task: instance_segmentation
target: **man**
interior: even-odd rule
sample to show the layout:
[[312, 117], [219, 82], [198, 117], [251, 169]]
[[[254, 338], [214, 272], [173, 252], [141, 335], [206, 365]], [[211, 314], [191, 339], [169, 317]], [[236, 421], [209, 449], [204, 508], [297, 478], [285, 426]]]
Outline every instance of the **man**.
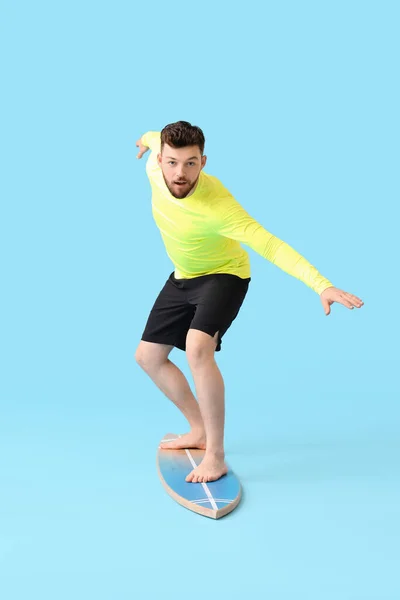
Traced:
[[[225, 416], [224, 383], [213, 353], [220, 351], [222, 338], [239, 312], [250, 283], [250, 266], [248, 253], [239, 243], [244, 243], [289, 274], [297, 278], [319, 294], [326, 314], [330, 314], [330, 307], [335, 301], [351, 309], [364, 305], [359, 298], [336, 288], [290, 246], [267, 231], [246, 212], [217, 178], [203, 172], [207, 159], [204, 153], [205, 138], [201, 129], [183, 120], [166, 126], [161, 132], [147, 132], [137, 143], [139, 160], [150, 148], [151, 152], [146, 167], [152, 190], [152, 208], [155, 221], [160, 231], [168, 254], [175, 268], [159, 295], [151, 311], [136, 353], [136, 360], [159, 388], [183, 413], [190, 425], [190, 432], [175, 441], [163, 443], [162, 448], [200, 448], [206, 450], [202, 463], [189, 474], [186, 480], [190, 482], [205, 482], [217, 480], [228, 471], [224, 461], [224, 422]], [[194, 380], [197, 402], [184, 375], [168, 358], [174, 347], [185, 351]]]

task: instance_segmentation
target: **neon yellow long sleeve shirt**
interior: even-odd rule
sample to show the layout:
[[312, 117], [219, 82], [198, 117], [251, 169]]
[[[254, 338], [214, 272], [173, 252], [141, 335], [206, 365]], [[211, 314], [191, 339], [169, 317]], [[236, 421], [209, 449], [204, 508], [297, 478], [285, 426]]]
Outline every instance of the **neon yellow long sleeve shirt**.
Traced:
[[160, 151], [160, 133], [151, 131], [142, 136], [142, 143], [150, 148], [150, 154], [145, 168], [152, 188], [152, 213], [160, 232], [168, 255], [174, 265], [176, 278], [191, 278], [209, 274], [226, 273], [248, 278], [251, 274], [249, 253], [240, 244], [246, 245], [288, 274], [298, 279], [319, 294], [333, 284], [325, 278], [303, 257], [286, 243], [269, 232], [251, 216], [246, 211], [216, 177], [201, 171], [196, 189], [191, 196], [181, 199], [176, 198], [169, 192], [157, 161], [157, 155]]

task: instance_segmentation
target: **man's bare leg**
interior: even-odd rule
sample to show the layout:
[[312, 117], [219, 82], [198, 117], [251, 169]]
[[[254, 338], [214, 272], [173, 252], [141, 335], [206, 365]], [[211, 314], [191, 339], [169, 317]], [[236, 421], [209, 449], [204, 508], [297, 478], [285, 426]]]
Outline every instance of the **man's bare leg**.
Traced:
[[165, 345], [141, 341], [137, 349], [135, 356], [136, 361], [150, 377], [157, 386], [179, 409], [188, 421], [191, 429], [189, 433], [181, 437], [175, 441], [161, 444], [161, 448], [206, 448], [206, 440], [204, 426], [199, 406], [182, 371], [167, 358], [174, 347]]
[[225, 412], [224, 384], [222, 376], [215, 360], [216, 336], [213, 338], [203, 332], [190, 329], [187, 338], [187, 356], [193, 377], [206, 435], [206, 452], [201, 464], [187, 476], [186, 481], [195, 483], [200, 482], [214, 481], [226, 474], [228, 470], [224, 460], [224, 434]]

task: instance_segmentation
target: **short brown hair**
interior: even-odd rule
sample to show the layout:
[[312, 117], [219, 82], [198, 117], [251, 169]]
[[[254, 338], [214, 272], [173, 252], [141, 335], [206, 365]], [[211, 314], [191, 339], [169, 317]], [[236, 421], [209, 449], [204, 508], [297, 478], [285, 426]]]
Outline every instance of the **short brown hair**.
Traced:
[[189, 122], [183, 121], [178, 121], [178, 122], [170, 124], [164, 127], [161, 133], [161, 151], [165, 143], [174, 148], [180, 148], [197, 145], [199, 148], [202, 155], [203, 155], [205, 143], [205, 138], [203, 132], [199, 127], [191, 125]]

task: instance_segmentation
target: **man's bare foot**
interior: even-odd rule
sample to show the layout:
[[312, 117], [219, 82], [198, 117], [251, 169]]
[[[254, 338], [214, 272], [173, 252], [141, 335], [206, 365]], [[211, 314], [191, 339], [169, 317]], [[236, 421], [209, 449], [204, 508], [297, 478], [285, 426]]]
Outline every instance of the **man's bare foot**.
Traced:
[[160, 449], [186, 449], [195, 448], [205, 450], [206, 448], [206, 437], [204, 432], [192, 431], [174, 440], [169, 442], [164, 442], [160, 443]]
[[228, 469], [223, 459], [211, 454], [209, 456], [205, 455], [200, 465], [193, 470], [186, 478], [186, 482], [199, 483], [205, 483], [217, 480], [227, 473]]

